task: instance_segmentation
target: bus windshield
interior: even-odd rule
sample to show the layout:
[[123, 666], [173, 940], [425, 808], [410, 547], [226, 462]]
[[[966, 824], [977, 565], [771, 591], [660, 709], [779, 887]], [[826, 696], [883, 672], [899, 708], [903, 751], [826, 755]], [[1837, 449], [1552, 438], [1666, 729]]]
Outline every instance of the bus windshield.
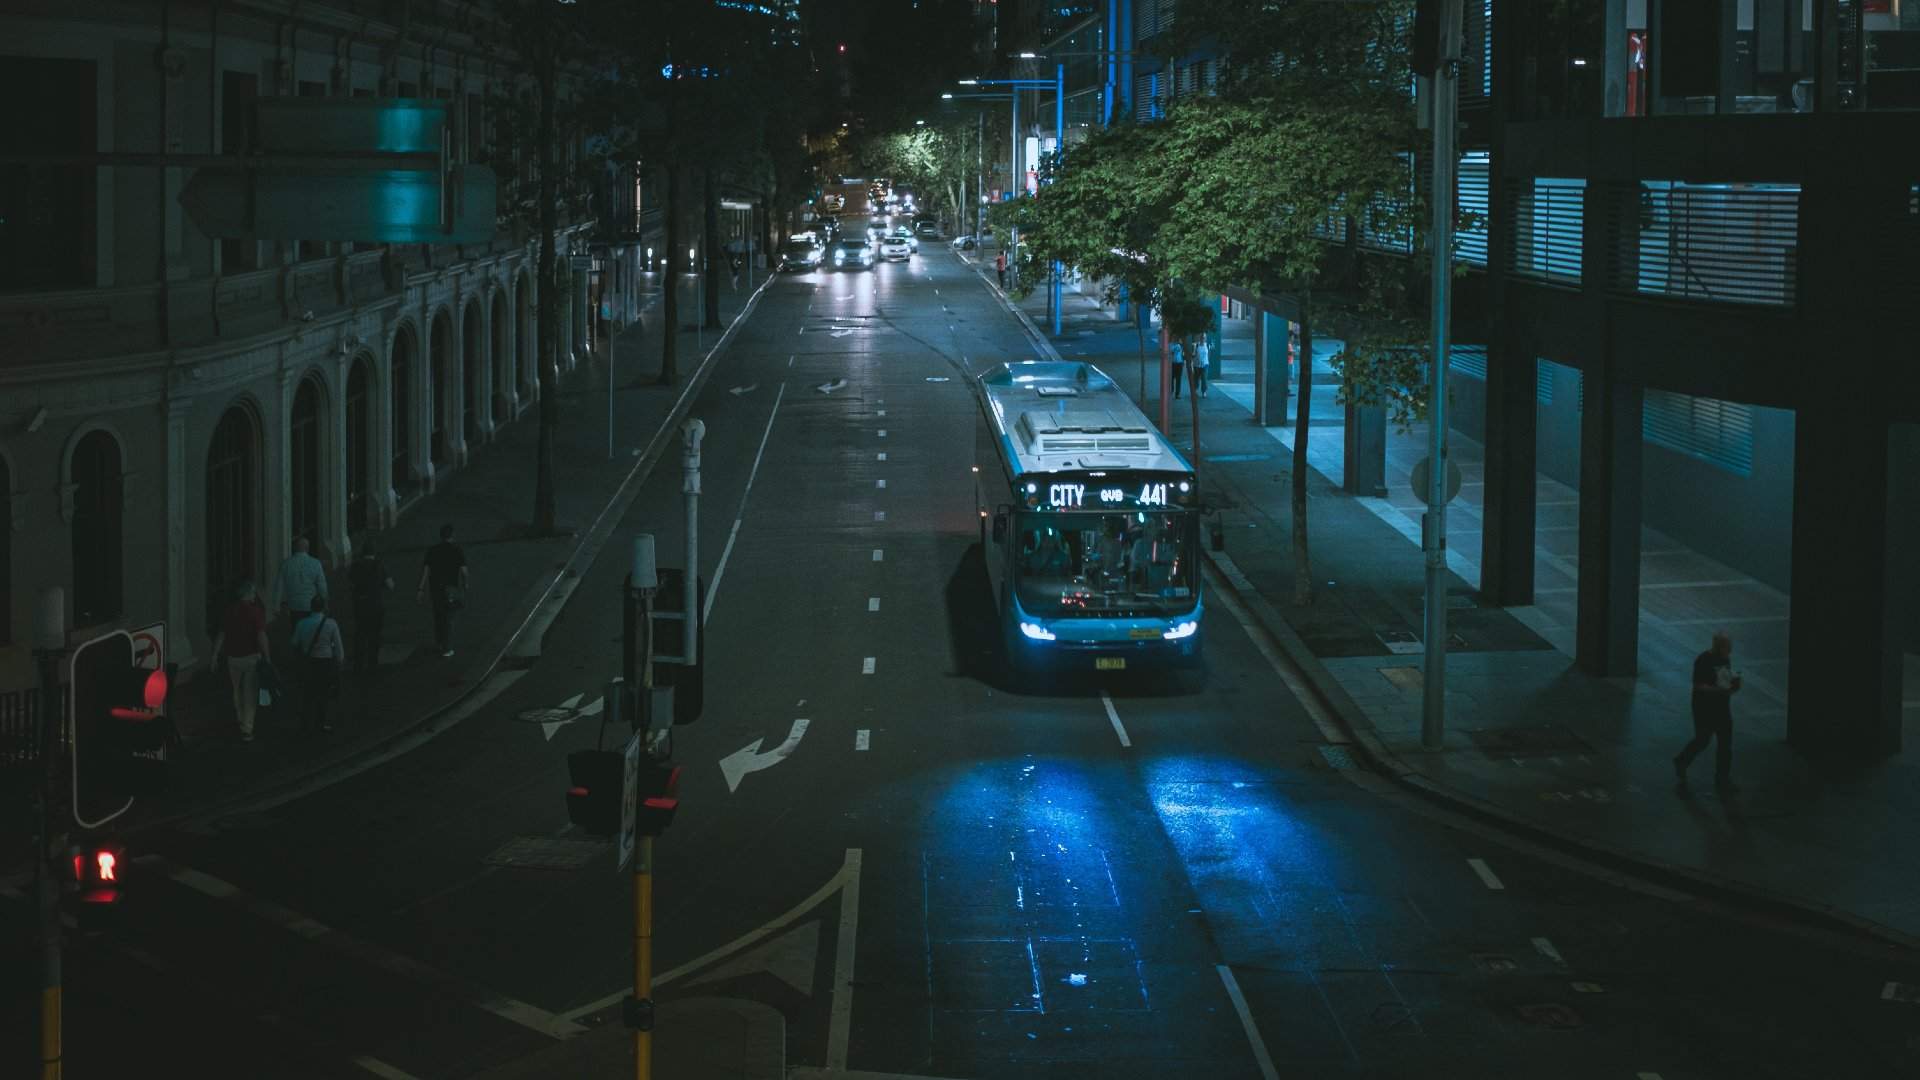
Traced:
[[1023, 609], [1038, 616], [1115, 616], [1130, 612], [1172, 616], [1193, 609], [1196, 599], [1194, 586], [1197, 524], [1191, 512], [1130, 511], [1105, 513], [1019, 513], [1013, 558], [1015, 588]]

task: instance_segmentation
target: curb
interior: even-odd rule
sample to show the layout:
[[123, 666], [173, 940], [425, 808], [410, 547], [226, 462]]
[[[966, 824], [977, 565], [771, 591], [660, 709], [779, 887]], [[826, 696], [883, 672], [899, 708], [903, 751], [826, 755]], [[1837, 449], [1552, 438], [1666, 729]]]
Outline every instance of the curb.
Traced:
[[450, 698], [388, 735], [310, 770], [283, 777], [274, 785], [134, 824], [128, 833], [229, 815], [264, 802], [279, 805], [330, 786], [329, 774], [345, 771], [342, 780], [412, 749], [456, 725], [478, 708], [462, 708], [500, 675], [507, 660], [516, 660], [512, 670], [521, 671], [540, 655], [538, 644], [565, 607], [587, 566], [597, 557], [608, 536], [651, 474], [723, 353], [778, 276], [767, 277], [687, 376], [679, 395], [638, 458], [591, 523], [578, 537], [561, 568], [542, 584], [537, 581], [523, 596], [526, 614], [493, 656], [471, 681]]
[[1368, 768], [1428, 802], [1580, 860], [1654, 884], [1799, 924], [1864, 938], [1881, 947], [1920, 951], [1919, 938], [1839, 908], [1782, 894], [1677, 863], [1555, 831], [1479, 797], [1434, 781], [1406, 762], [1384, 743], [1373, 724], [1286, 620], [1224, 553], [1217, 555], [1202, 545], [1208, 564], [1246, 606], [1337, 723]]
[[1014, 302], [1011, 297], [994, 282], [986, 277], [984, 268], [976, 262], [959, 255], [963, 262], [969, 263], [975, 273], [990, 292], [1000, 300], [1004, 307], [1016, 317], [1042, 359], [1064, 361], [1062, 356], [1028, 315]]

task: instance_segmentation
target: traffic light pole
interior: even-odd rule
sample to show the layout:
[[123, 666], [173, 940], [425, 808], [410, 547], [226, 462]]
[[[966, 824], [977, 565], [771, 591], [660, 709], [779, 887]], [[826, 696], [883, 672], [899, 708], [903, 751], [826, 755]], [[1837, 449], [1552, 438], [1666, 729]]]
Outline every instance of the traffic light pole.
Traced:
[[63, 1067], [63, 992], [62, 929], [60, 917], [60, 884], [55, 871], [65, 835], [56, 831], [60, 770], [57, 752], [62, 718], [59, 674], [65, 654], [65, 590], [54, 586], [43, 592], [40, 605], [38, 661], [41, 704], [38, 749], [43, 776], [39, 799], [38, 859], [35, 866], [37, 899], [42, 952], [40, 1016], [40, 1080], [61, 1080]]
[[643, 834], [637, 839], [633, 864], [634, 892], [634, 1043], [636, 1080], [651, 1080], [651, 1041], [654, 1013], [651, 991], [653, 964], [652, 950], [653, 904], [652, 879], [653, 837]]
[[1452, 257], [1455, 205], [1458, 81], [1461, 44], [1462, 0], [1440, 0], [1437, 58], [1432, 80], [1434, 150], [1431, 230], [1432, 280], [1428, 480], [1423, 538], [1425, 590], [1422, 746], [1439, 749], [1444, 742], [1447, 617], [1446, 507], [1449, 470], [1446, 407]]
[[[645, 535], [635, 538], [626, 598], [623, 657], [625, 685], [638, 688], [633, 708], [627, 710], [635, 737], [646, 739], [652, 718], [653, 664], [653, 619], [650, 602], [658, 583], [653, 536]], [[633, 922], [634, 990], [627, 1002], [625, 1022], [632, 1029], [636, 1078], [651, 1079], [651, 1039], [654, 1015], [651, 997], [653, 900], [652, 893], [652, 838], [644, 834], [637, 838], [633, 859]], [[638, 798], [637, 793], [628, 792], [626, 798]]]

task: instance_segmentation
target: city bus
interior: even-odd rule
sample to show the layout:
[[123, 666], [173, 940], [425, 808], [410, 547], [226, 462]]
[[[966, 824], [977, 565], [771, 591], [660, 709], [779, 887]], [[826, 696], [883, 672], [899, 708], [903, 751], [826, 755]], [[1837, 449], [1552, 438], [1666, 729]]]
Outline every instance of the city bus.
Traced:
[[1202, 601], [1198, 561], [1201, 505], [1193, 470], [1106, 374], [1089, 364], [1069, 360], [1000, 363], [976, 378], [977, 396], [984, 415], [976, 461], [976, 509], [1006, 657], [1015, 670], [1127, 671], [1158, 666], [1198, 667], [1201, 655]]

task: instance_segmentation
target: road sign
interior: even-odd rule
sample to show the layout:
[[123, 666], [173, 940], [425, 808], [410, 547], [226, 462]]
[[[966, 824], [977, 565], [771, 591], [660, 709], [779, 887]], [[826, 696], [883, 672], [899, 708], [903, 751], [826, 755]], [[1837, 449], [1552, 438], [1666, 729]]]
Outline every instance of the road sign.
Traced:
[[[1414, 494], [1424, 502], [1428, 502], [1429, 492], [1429, 458], [1424, 458], [1412, 469], [1411, 486]], [[1447, 467], [1445, 500], [1449, 502], [1458, 496], [1462, 483], [1462, 475], [1457, 465], [1449, 459]]]
[[616, 839], [616, 872], [626, 870], [633, 856], [636, 840], [639, 767], [641, 752], [641, 733], [636, 732], [630, 739], [625, 749], [622, 796], [622, 814], [621, 827]]
[[166, 646], [166, 624], [162, 622], [131, 630], [134, 666], [146, 670], [162, 670], [165, 666], [167, 653]]
[[353, 241], [401, 243], [475, 243], [492, 239], [497, 211], [496, 180], [490, 168], [451, 163], [449, 102], [417, 98], [260, 98], [255, 107], [257, 136], [250, 153], [239, 165], [198, 169], [178, 197], [195, 225], [212, 237], [264, 240]]

